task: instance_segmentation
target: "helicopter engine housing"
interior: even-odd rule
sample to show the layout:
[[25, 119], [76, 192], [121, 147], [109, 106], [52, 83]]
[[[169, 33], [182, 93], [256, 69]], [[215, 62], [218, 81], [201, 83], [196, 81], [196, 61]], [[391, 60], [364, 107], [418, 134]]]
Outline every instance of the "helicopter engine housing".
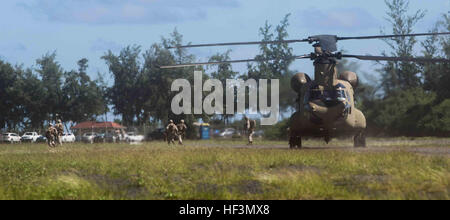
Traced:
[[344, 71], [341, 75], [340, 73], [339, 79], [342, 80], [349, 82], [353, 88], [355, 88], [357, 87], [359, 82], [357, 74], [353, 72], [349, 71]]
[[311, 80], [309, 76], [305, 73], [296, 73], [291, 79], [291, 87], [295, 92], [300, 93], [303, 86], [310, 82], [311, 82]]

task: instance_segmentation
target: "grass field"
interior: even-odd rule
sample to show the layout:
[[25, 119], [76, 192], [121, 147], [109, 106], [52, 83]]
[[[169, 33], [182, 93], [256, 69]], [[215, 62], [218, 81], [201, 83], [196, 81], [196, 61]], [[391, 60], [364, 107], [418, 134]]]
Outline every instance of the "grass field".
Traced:
[[334, 140], [328, 145], [316, 140], [303, 141], [305, 148], [301, 150], [288, 150], [286, 142], [257, 142], [253, 147], [247, 147], [244, 141], [187, 141], [185, 146], [169, 146], [161, 142], [145, 143], [140, 145], [118, 144], [68, 144], [51, 151], [45, 144], [32, 144], [0, 145], [0, 199], [248, 199], [422, 199], [450, 199], [450, 139], [438, 139], [426, 138], [416, 139], [398, 138], [396, 139], [368, 139], [368, 149], [353, 149], [351, 140]]

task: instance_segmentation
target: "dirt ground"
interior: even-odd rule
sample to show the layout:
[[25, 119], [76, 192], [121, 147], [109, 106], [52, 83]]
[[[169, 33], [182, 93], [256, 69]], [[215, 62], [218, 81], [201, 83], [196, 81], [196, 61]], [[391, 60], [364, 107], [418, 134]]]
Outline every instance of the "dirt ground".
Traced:
[[[301, 150], [330, 150], [347, 151], [364, 153], [365, 152], [388, 152], [399, 151], [415, 153], [426, 155], [437, 155], [450, 157], [450, 139], [415, 139], [412, 138], [408, 139], [367, 139], [367, 147], [363, 148], [354, 148], [351, 140], [335, 140], [327, 144], [323, 141], [315, 139], [316, 140], [308, 140], [304, 141], [303, 146]], [[240, 148], [272, 149], [283, 149], [290, 150], [287, 141], [285, 144], [281, 142], [276, 144], [265, 144], [265, 142], [260, 140], [255, 142], [253, 145], [244, 145], [239, 143], [228, 145], [225, 147]], [[209, 147], [224, 147], [222, 144], [213, 144], [209, 143], [202, 146]]]

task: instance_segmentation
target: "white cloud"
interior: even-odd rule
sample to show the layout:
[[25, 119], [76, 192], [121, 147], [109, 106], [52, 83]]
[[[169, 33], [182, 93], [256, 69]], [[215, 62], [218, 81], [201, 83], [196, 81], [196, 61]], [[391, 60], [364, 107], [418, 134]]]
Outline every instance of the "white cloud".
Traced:
[[25, 9], [38, 19], [46, 19], [51, 22], [78, 23], [101, 24], [115, 24], [119, 23], [144, 24], [151, 24], [170, 23], [189, 20], [197, 20], [206, 18], [208, 8], [232, 8], [239, 7], [238, 1], [234, 0], [223, 1], [223, 0], [133, 0], [127, 1], [111, 0], [36, 0], [19, 3], [19, 6]]
[[301, 26], [314, 29], [325, 29], [333, 31], [339, 30], [344, 31], [351, 31], [366, 30], [371, 28], [378, 27], [379, 22], [369, 13], [363, 9], [359, 8], [337, 8], [329, 10], [321, 10], [313, 8], [299, 12], [296, 17], [301, 20]]

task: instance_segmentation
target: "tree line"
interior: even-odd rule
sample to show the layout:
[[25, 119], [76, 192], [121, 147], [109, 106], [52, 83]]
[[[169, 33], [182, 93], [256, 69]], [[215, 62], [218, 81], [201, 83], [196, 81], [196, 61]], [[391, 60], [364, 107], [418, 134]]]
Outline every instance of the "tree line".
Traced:
[[[126, 126], [135, 127], [146, 125], [165, 124], [170, 119], [177, 120], [184, 119], [189, 125], [201, 118], [206, 122], [222, 122], [229, 123], [230, 116], [206, 115], [174, 115], [171, 111], [171, 101], [176, 92], [171, 92], [171, 85], [174, 80], [179, 78], [188, 79], [193, 86], [193, 70], [200, 70], [204, 72], [203, 78], [204, 82], [211, 77], [224, 82], [228, 79], [255, 77], [260, 73], [260, 78], [280, 78], [291, 61], [282, 61], [264, 62], [254, 66], [249, 65], [251, 75], [241, 74], [233, 70], [231, 64], [223, 64], [212, 67], [210, 73], [206, 75], [204, 67], [197, 67], [170, 69], [159, 69], [160, 66], [194, 62], [198, 59], [185, 49], [170, 50], [165, 48], [184, 44], [182, 35], [175, 29], [168, 38], [163, 37], [159, 43], [152, 44], [145, 52], [140, 45], [131, 45], [124, 48], [117, 54], [107, 51], [101, 58], [108, 67], [109, 76], [114, 79], [113, 85], [107, 85], [102, 75], [98, 74], [97, 79], [93, 80], [87, 72], [89, 61], [85, 58], [78, 61], [78, 70], [65, 71], [56, 60], [56, 53], [49, 53], [36, 60], [37, 68], [25, 68], [20, 65], [14, 66], [6, 61], [0, 60], [0, 128], [15, 131], [42, 129], [49, 123], [58, 118], [67, 123], [78, 123], [83, 121], [100, 119], [109, 112], [121, 116], [121, 123]], [[287, 15], [274, 31], [268, 23], [260, 30], [263, 37], [268, 40], [275, 39], [283, 40], [287, 35], [286, 29], [289, 15]], [[271, 57], [277, 57], [281, 53], [290, 53], [282, 57], [289, 57], [292, 49], [283, 44], [265, 48], [260, 56]], [[209, 61], [222, 61], [230, 59], [230, 51], [210, 56]], [[281, 65], [283, 70], [278, 70], [273, 65]], [[289, 102], [284, 102], [286, 107], [290, 106]], [[273, 32], [279, 33], [276, 37]]]
[[[415, 136], [450, 136], [450, 63], [426, 63], [404, 62], [386, 62], [379, 64], [378, 72], [381, 76], [378, 82], [366, 83], [360, 90], [359, 97], [359, 107], [365, 112], [369, 129], [373, 134]], [[450, 36], [430, 36], [420, 42], [415, 38], [397, 38], [384, 40], [392, 51], [383, 55], [413, 57], [415, 48], [421, 48], [419, 56], [429, 58], [443, 58], [450, 59]], [[427, 13], [422, 10], [409, 12], [409, 2], [405, 0], [391, 0], [386, 2], [387, 8], [387, 19], [391, 25], [393, 34], [405, 34], [412, 33], [415, 26]], [[437, 23], [429, 32], [450, 32], [450, 13], [446, 13]]]
[[[78, 69], [69, 71], [63, 69], [57, 61], [55, 53], [49, 53], [36, 60], [36, 68], [26, 68], [22, 65], [13, 65], [0, 59], [0, 129], [13, 131], [41, 129], [50, 121], [60, 118], [65, 122], [78, 123], [83, 121], [100, 119], [108, 112], [121, 116], [121, 123], [127, 126], [135, 126], [164, 124], [170, 119], [176, 120], [185, 119], [189, 125], [201, 118], [205, 121], [217, 124], [228, 124], [232, 116], [226, 115], [174, 115], [171, 111], [171, 101], [175, 93], [171, 92], [171, 84], [175, 79], [182, 78], [187, 79], [193, 83], [193, 70], [202, 70], [206, 67], [196, 67], [172, 69], [160, 69], [159, 66], [193, 62], [198, 60], [196, 56], [185, 49], [168, 50], [167, 47], [186, 44], [181, 34], [176, 30], [168, 36], [162, 38], [160, 42], [152, 44], [146, 51], [141, 46], [131, 45], [124, 48], [118, 53], [108, 51], [101, 57], [109, 69], [108, 76], [114, 79], [113, 85], [107, 85], [100, 73], [94, 81], [87, 72], [89, 63], [85, 58], [78, 60]], [[450, 65], [446, 63], [382, 62], [377, 64], [379, 78], [373, 78], [374, 72], [361, 71], [356, 61], [342, 60], [339, 64], [339, 71], [350, 70], [365, 75], [366, 81], [361, 81], [356, 93], [357, 106], [366, 114], [369, 131], [376, 135], [439, 135], [448, 136], [450, 132]], [[296, 71], [289, 70], [293, 49], [286, 43], [260, 45], [260, 53], [254, 58], [259, 59], [277, 58], [272, 61], [264, 61], [247, 64], [247, 70], [241, 73], [234, 70], [230, 64], [214, 65], [203, 77], [203, 81], [212, 78], [219, 79], [224, 83], [226, 79], [269, 79], [280, 78], [280, 85], [289, 85], [290, 78]], [[412, 37], [389, 39], [385, 41], [390, 51], [383, 55], [410, 57], [417, 55], [415, 51], [420, 48], [419, 56], [431, 58], [450, 58], [450, 37], [431, 36], [422, 41]], [[425, 15], [425, 11], [409, 12], [407, 0], [386, 0], [387, 10], [387, 18], [391, 25], [393, 34], [404, 34], [413, 33], [414, 27]], [[288, 38], [289, 15], [286, 15], [278, 25], [272, 25], [267, 22], [259, 30], [259, 36], [265, 41], [284, 40]], [[287, 86], [280, 86], [280, 107], [282, 114], [295, 111], [297, 94]], [[267, 134], [276, 138], [283, 137], [289, 114], [279, 125], [268, 128]], [[447, 12], [430, 31], [450, 31], [450, 16]], [[210, 56], [209, 61], [222, 61], [230, 59], [230, 51]]]

